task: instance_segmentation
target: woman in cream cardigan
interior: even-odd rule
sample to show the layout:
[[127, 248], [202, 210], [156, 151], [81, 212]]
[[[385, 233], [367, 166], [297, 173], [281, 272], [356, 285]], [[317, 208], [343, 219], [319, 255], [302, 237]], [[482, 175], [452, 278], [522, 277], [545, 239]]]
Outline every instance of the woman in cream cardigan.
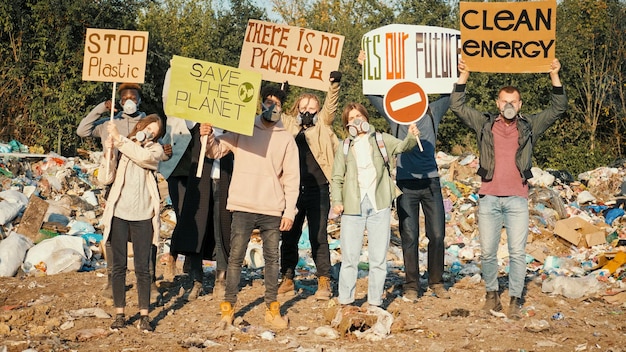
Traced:
[[165, 156], [162, 146], [157, 141], [164, 133], [163, 123], [159, 115], [153, 114], [141, 120], [127, 137], [120, 134], [115, 124], [110, 121], [107, 125], [108, 136], [104, 144], [104, 156], [98, 177], [103, 184], [112, 184], [110, 190], [102, 220], [104, 226], [103, 243], [110, 241], [112, 249], [112, 279], [113, 297], [116, 315], [110, 329], [120, 329], [126, 325], [124, 310], [126, 304], [125, 287], [127, 264], [127, 243], [131, 240], [133, 247], [133, 256], [138, 294], [138, 305], [140, 312], [138, 328], [145, 331], [153, 331], [148, 317], [150, 298], [150, 262], [151, 246], [157, 244], [159, 233], [159, 214], [160, 200], [155, 173], [159, 163]]

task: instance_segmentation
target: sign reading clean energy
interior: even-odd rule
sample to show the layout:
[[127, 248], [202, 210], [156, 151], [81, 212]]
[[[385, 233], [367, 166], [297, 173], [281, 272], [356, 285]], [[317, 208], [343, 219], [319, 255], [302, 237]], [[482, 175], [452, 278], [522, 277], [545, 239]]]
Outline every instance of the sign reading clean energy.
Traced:
[[328, 90], [330, 72], [338, 70], [341, 57], [344, 36], [286, 25], [250, 19], [248, 23], [240, 57], [239, 68], [252, 70], [262, 73], [264, 80], [282, 83], [286, 81], [291, 85], [324, 91]]
[[248, 135], [252, 135], [261, 81], [260, 73], [179, 56], [174, 56], [171, 62], [171, 78], [165, 110], [166, 114], [197, 122], [208, 122], [219, 128], [233, 132]]
[[87, 28], [86, 35], [82, 79], [91, 81], [144, 83], [148, 44], [148, 32], [104, 29]]
[[545, 72], [549, 71], [550, 64], [555, 57], [556, 17], [556, 1], [530, 1], [526, 2], [460, 2], [460, 23], [462, 42], [462, 56], [468, 65], [471, 71], [486, 72], [516, 73]]
[[392, 87], [401, 82], [408, 81], [415, 83], [422, 87], [426, 94], [435, 93], [449, 93], [458, 77], [457, 67], [460, 44], [460, 32], [457, 30], [439, 27], [398, 24], [391, 24], [371, 31], [365, 34], [362, 39], [362, 48], [367, 55], [362, 67], [363, 94], [386, 94]]

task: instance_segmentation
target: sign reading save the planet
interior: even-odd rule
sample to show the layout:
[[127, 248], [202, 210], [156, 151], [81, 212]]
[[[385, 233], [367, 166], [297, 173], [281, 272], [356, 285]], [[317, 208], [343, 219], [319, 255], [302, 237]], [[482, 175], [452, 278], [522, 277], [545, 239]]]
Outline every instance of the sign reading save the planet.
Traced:
[[253, 71], [230, 67], [214, 63], [178, 56], [174, 56], [171, 62], [171, 77], [166, 106], [164, 108], [166, 114], [193, 121], [210, 123], [214, 126], [229, 131], [247, 135], [252, 135], [256, 113], [261, 82], [261, 74]]

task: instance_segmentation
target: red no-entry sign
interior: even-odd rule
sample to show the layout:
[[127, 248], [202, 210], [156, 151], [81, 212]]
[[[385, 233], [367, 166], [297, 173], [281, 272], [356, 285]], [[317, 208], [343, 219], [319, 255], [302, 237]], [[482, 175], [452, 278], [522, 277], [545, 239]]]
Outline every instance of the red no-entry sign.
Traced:
[[389, 90], [385, 96], [384, 101], [385, 112], [390, 119], [399, 124], [410, 124], [417, 121], [425, 115], [428, 105], [428, 98], [423, 89], [416, 83], [407, 81], [401, 82], [395, 85]]

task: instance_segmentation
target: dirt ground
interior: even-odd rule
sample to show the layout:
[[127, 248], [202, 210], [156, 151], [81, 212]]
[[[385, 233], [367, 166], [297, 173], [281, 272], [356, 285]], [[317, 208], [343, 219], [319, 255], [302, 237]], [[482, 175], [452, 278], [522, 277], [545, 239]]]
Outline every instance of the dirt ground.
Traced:
[[[236, 310], [235, 329], [219, 329], [219, 303], [212, 298], [214, 275], [210, 270], [205, 273], [204, 294], [194, 301], [187, 302], [186, 293], [191, 285], [188, 275], [180, 274], [172, 283], [160, 282], [161, 295], [151, 307], [150, 317], [156, 330], [151, 333], [141, 332], [135, 326], [138, 318], [135, 286], [127, 290], [127, 315], [133, 324], [116, 332], [108, 330], [113, 318], [103, 314], [114, 315], [112, 301], [99, 295], [107, 279], [103, 271], [79, 272], [37, 277], [19, 275], [0, 279], [0, 351], [202, 351], [432, 351], [626, 351], [626, 302], [609, 303], [599, 295], [575, 300], [541, 293], [541, 278], [529, 276], [524, 297], [524, 317], [517, 321], [480, 312], [484, 299], [484, 285], [468, 277], [446, 283], [452, 299], [439, 299], [424, 291], [416, 303], [404, 302], [401, 297], [402, 272], [391, 267], [387, 280], [384, 307], [394, 318], [391, 333], [378, 341], [357, 338], [353, 331], [333, 339], [326, 329], [317, 329], [328, 324], [324, 316], [333, 307], [334, 301], [316, 301], [313, 296], [316, 284], [312, 276], [301, 275], [296, 278], [297, 295], [281, 299], [281, 311], [289, 317], [290, 327], [286, 331], [271, 332], [264, 325], [262, 270], [245, 270], [241, 284], [242, 288]], [[366, 302], [367, 276], [358, 280], [356, 306]], [[504, 289], [502, 295], [505, 313], [508, 307], [508, 292]], [[130, 272], [126, 284], [134, 285], [134, 276]], [[333, 294], [337, 294], [336, 280], [333, 280]], [[164, 269], [159, 264], [157, 274]], [[562, 319], [554, 319], [558, 312]]]

